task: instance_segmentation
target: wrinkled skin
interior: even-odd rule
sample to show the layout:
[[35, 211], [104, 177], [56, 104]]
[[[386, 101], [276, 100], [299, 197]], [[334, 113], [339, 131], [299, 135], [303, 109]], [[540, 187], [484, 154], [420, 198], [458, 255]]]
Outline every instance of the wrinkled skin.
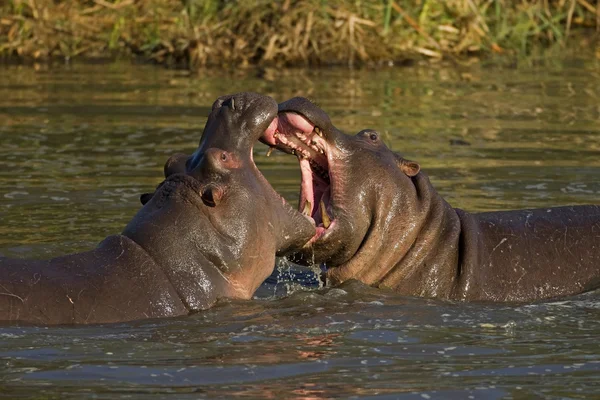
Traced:
[[108, 236], [95, 250], [56, 258], [46, 261], [0, 258], [0, 320], [45, 324], [101, 323], [183, 315], [212, 306], [221, 297], [248, 299], [274, 268], [275, 254], [300, 249], [314, 234], [314, 228], [310, 221], [286, 204], [257, 171], [252, 168], [251, 152], [252, 144], [270, 125], [277, 114], [277, 104], [270, 98], [249, 92], [217, 99], [210, 115], [198, 150], [192, 162], [187, 162], [179, 155], [170, 158], [165, 167], [166, 178], [153, 194], [143, 196], [145, 204], [120, 235]]
[[[456, 300], [510, 302], [531, 301], [580, 293], [600, 286], [600, 206], [580, 206], [472, 214], [453, 208], [439, 196], [417, 163], [405, 159], [388, 149], [375, 131], [365, 130], [354, 136], [345, 135], [335, 128], [326, 114], [307, 99], [295, 98], [279, 105], [278, 130], [273, 134], [266, 133], [260, 138], [265, 144], [299, 155], [303, 177], [299, 209], [305, 209], [318, 224], [317, 234], [299, 255], [306, 261], [327, 263], [327, 280], [335, 284], [354, 278], [374, 286], [391, 288], [403, 294]], [[328, 211], [323, 219], [322, 207]], [[310, 206], [305, 208], [306, 198]]]

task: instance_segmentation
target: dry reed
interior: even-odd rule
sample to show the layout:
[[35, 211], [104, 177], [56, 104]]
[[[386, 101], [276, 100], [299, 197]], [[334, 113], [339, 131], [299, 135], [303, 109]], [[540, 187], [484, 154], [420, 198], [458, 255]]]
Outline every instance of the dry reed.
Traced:
[[497, 53], [510, 55], [527, 53], [538, 46], [564, 45], [574, 29], [580, 28], [592, 35], [600, 24], [600, 0], [595, 5], [589, 0], [339, 0], [282, 0], [278, 1], [202, 0], [63, 0], [0, 0], [0, 55], [34, 59], [112, 56], [123, 53], [143, 56], [161, 63], [185, 65], [192, 67], [219, 65], [239, 66], [261, 64], [286, 65], [349, 64], [381, 63], [423, 57], [435, 59]]

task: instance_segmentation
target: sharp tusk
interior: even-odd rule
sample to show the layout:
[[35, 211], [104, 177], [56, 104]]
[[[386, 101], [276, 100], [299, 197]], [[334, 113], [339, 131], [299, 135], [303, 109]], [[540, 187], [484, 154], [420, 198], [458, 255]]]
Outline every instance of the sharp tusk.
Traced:
[[305, 203], [304, 209], [303, 212], [304, 215], [310, 216], [311, 208], [311, 202], [307, 200]]
[[275, 148], [276, 147], [269, 147], [269, 148], [266, 154], [266, 157], [269, 157], [272, 153]]
[[325, 205], [323, 201], [322, 199], [320, 202], [321, 217], [323, 224], [326, 230], [331, 225], [331, 221], [329, 216], [327, 213]]
[[314, 129], [315, 132], [321, 137], [323, 137], [323, 134], [319, 127], [315, 126]]

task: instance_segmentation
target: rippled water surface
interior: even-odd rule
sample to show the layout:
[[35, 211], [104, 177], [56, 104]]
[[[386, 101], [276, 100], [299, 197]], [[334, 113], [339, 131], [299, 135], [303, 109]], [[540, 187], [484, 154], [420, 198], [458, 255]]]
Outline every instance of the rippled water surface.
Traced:
[[[215, 72], [188, 73], [149, 66], [111, 65], [78, 65], [47, 67], [0, 66], [0, 254], [13, 257], [44, 258], [90, 249], [108, 235], [120, 232], [139, 208], [139, 194], [153, 189], [162, 178], [162, 165], [171, 153], [194, 150], [213, 100], [223, 94], [247, 90], [268, 94], [281, 101], [298, 94], [310, 97], [328, 112], [335, 124], [350, 134], [368, 127], [380, 130], [389, 146], [421, 164], [437, 189], [454, 206], [473, 211], [600, 203], [600, 67], [595, 60], [544, 61], [534, 67], [510, 68], [479, 66], [458, 69], [427, 66], [381, 70], [263, 70], [246, 74]], [[311, 274], [280, 259], [277, 274], [260, 288], [256, 299], [246, 302], [223, 302], [208, 311], [184, 318], [87, 327], [0, 327], [0, 398], [192, 398], [244, 396], [254, 398], [321, 398], [342, 397], [418, 399], [519, 399], [600, 398], [600, 298], [596, 292], [558, 301], [524, 305], [459, 304], [403, 297], [353, 282], [338, 288], [312, 289]], [[296, 200], [300, 172], [293, 157], [275, 154], [266, 159], [264, 146], [256, 146], [255, 159], [269, 180], [288, 200]]]

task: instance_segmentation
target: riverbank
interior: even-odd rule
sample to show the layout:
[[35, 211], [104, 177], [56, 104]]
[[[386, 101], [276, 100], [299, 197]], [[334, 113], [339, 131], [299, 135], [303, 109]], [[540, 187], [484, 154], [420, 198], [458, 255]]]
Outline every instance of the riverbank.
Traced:
[[352, 1], [330, 0], [234, 1], [212, 0], [96, 0], [83, 2], [72, 0], [57, 2], [49, 0], [9, 0], [0, 4], [0, 56], [32, 60], [41, 60], [54, 58], [136, 56], [163, 64], [195, 68], [207, 66], [292, 65], [356, 65], [385, 64], [423, 58], [438, 60], [446, 58], [485, 57], [496, 54], [514, 57], [529, 54], [536, 49], [566, 45], [575, 30], [591, 44], [600, 25], [600, 1], [593, 5], [592, 0], [485, 1], [481, 0], [374, 0]]

